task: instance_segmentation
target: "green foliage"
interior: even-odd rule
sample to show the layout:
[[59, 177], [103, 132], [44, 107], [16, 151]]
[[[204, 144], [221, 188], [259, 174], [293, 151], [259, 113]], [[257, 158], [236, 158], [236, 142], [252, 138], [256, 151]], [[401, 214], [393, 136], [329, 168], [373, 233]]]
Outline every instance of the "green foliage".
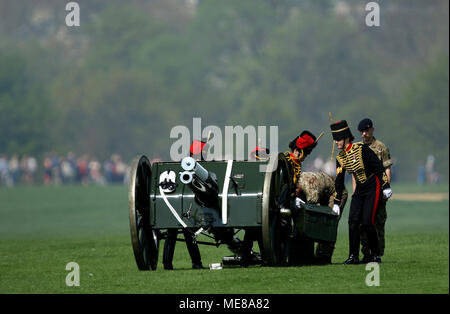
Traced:
[[418, 159], [424, 161], [428, 155], [435, 155], [437, 162], [436, 168], [441, 170], [443, 174], [448, 173], [449, 147], [449, 73], [449, 60], [448, 56], [441, 56], [434, 61], [424, 66], [410, 83], [399, 102], [397, 115], [398, 119], [397, 123], [402, 127], [397, 130], [405, 144], [401, 148], [400, 154], [405, 157], [406, 164], [410, 163], [412, 166], [414, 161]]
[[0, 151], [7, 153], [31, 153], [41, 155], [49, 151], [87, 153], [103, 158], [116, 151], [128, 159], [141, 152], [168, 159], [170, 129], [176, 125], [191, 126], [193, 117], [201, 117], [204, 125], [279, 125], [279, 150], [286, 150], [288, 141], [304, 129], [326, 134], [314, 154], [328, 158], [331, 146], [328, 112], [337, 120], [346, 119], [358, 139], [356, 124], [365, 116], [375, 121], [376, 136], [388, 145], [397, 163], [400, 179], [414, 180], [417, 165], [425, 162], [426, 155], [435, 154], [443, 180], [448, 180], [448, 120], [442, 119], [448, 112], [448, 1], [382, 2], [382, 27], [369, 29], [364, 23], [364, 1], [340, 1], [348, 10], [337, 12], [334, 1], [253, 0], [241, 1], [199, 1], [195, 7], [187, 7], [183, 1], [151, 1], [135, 0], [125, 4], [118, 0], [81, 2], [81, 28], [67, 28], [64, 23], [64, 7], [56, 0], [44, 0], [33, 6], [26, 6], [20, 1], [0, 2], [0, 122], [1, 130]]
[[0, 148], [5, 152], [14, 152], [23, 154], [32, 153], [46, 149], [48, 144], [46, 138], [52, 112], [49, 111], [47, 96], [43, 84], [29, 77], [27, 69], [28, 65], [22, 56], [14, 55], [9, 55], [0, 53], [0, 123], [2, 136], [0, 138]]

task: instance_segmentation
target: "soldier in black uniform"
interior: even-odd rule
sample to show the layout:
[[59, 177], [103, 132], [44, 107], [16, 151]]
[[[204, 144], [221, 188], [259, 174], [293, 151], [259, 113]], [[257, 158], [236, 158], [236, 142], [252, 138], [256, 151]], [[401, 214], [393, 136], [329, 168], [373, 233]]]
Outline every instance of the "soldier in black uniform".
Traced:
[[301, 170], [301, 164], [317, 145], [316, 137], [312, 133], [307, 130], [305, 130], [298, 136], [289, 143], [289, 147], [291, 150], [291, 152], [285, 152], [285, 156], [289, 161], [292, 167], [293, 173], [293, 182], [294, 186], [298, 181], [300, 176]]
[[[163, 260], [164, 269], [169, 270], [173, 270], [172, 262], [177, 238], [178, 234], [178, 229], [167, 229], [167, 236], [164, 243]], [[202, 269], [206, 268], [202, 265], [201, 257], [198, 246], [194, 241], [193, 236], [191, 231], [184, 228], [182, 230], [186, 243], [187, 248], [192, 262], [192, 269]], [[202, 151], [205, 147], [205, 142], [195, 140], [191, 145], [190, 150], [190, 156], [197, 159], [197, 160], [202, 159]]]
[[295, 208], [294, 204], [290, 203], [289, 201], [295, 199], [295, 187], [300, 178], [301, 168], [302, 163], [317, 145], [317, 138], [309, 131], [305, 130], [298, 136], [292, 140], [289, 144], [290, 152], [288, 151], [284, 152], [284, 156], [285, 156], [289, 164], [290, 171], [292, 178], [292, 182], [291, 186], [292, 190], [286, 190], [281, 191], [280, 196], [279, 202], [282, 207], [282, 212], [287, 213], [289, 216], [291, 212], [289, 208]]
[[[304, 130], [301, 134], [292, 140], [289, 144], [290, 152], [285, 152], [284, 154], [290, 165], [292, 177], [292, 191], [283, 190], [280, 196], [280, 203], [286, 208], [281, 208], [280, 211], [285, 215], [291, 216], [295, 226], [297, 218], [296, 213], [285, 209], [288, 208], [296, 208], [296, 204], [289, 204], [289, 200], [295, 200], [295, 185], [300, 181], [301, 167], [303, 162], [317, 145], [317, 138], [309, 130]], [[293, 231], [289, 231], [289, 228], [285, 231], [293, 233], [290, 235], [284, 234], [283, 237], [289, 236], [287, 252], [289, 265], [303, 265], [312, 264], [314, 261], [314, 241], [299, 233], [294, 225]], [[286, 226], [291, 225], [287, 219]], [[291, 195], [286, 195], [288, 193]]]
[[349, 216], [349, 257], [343, 264], [359, 264], [360, 237], [360, 226], [366, 233], [368, 238], [371, 257], [369, 262], [374, 262], [381, 263], [380, 250], [377, 232], [374, 225], [375, 214], [382, 197], [389, 198], [392, 194], [392, 192], [381, 162], [376, 155], [367, 145], [361, 144], [352, 144], [354, 138], [346, 121], [342, 120], [331, 125], [331, 129], [333, 137], [337, 146], [340, 151], [336, 158], [336, 174], [335, 187], [336, 193], [334, 202], [334, 206], [339, 212], [339, 205], [345, 185], [344, 180], [346, 171], [354, 175], [356, 182], [356, 188], [351, 201]]

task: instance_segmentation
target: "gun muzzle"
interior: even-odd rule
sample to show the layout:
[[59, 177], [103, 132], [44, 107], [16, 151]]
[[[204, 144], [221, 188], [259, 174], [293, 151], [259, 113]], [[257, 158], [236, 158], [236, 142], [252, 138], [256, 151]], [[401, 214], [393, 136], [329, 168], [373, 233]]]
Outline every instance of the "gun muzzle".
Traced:
[[190, 184], [192, 182], [193, 178], [193, 173], [189, 171], [184, 171], [180, 173], [180, 181], [184, 184]]

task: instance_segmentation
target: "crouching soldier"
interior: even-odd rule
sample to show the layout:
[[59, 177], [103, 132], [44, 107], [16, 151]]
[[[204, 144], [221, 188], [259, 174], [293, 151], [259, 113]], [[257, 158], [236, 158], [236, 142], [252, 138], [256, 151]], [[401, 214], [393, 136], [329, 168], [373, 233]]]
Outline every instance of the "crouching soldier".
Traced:
[[[335, 191], [335, 179], [334, 177], [323, 172], [302, 172], [296, 185], [296, 196], [304, 203], [326, 206], [333, 208]], [[318, 242], [314, 259], [314, 264], [330, 264], [335, 246], [335, 242]], [[348, 194], [344, 187], [340, 203], [340, 207], [339, 220], [340, 220], [345, 205], [347, 200]]]
[[[164, 245], [163, 258], [163, 264], [165, 270], [173, 270], [173, 264], [172, 264], [174, 253], [176, 243], [178, 234], [178, 229], [172, 228], [167, 230], [167, 234]], [[199, 250], [198, 245], [194, 240], [193, 235], [193, 230], [183, 228], [182, 232], [184, 236], [187, 249], [192, 262], [192, 269], [204, 269], [201, 259], [201, 255]], [[197, 140], [194, 140], [190, 148], [190, 156], [198, 160], [202, 160], [204, 153], [205, 147], [207, 143]]]

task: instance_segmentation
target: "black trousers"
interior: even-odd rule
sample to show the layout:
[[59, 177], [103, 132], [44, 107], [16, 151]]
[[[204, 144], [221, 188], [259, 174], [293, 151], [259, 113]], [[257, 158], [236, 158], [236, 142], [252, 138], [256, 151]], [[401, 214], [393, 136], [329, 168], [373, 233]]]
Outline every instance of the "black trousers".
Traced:
[[245, 231], [244, 239], [241, 248], [241, 263], [240, 263], [242, 267], [247, 267], [250, 263], [252, 257], [253, 241], [257, 241], [260, 251], [262, 259], [263, 261], [264, 259], [263, 252], [262, 247], [263, 249], [262, 243], [263, 245], [261, 228], [257, 228], [249, 227], [244, 229]]
[[[167, 229], [167, 236], [165, 240], [164, 246], [163, 259], [163, 265], [171, 265], [172, 263], [178, 233], [178, 229]], [[193, 244], [193, 238], [190, 232], [184, 228], [182, 229], [186, 243], [187, 248], [193, 264], [201, 264], [201, 258], [199, 249], [197, 244]]]
[[348, 219], [349, 227], [349, 253], [359, 257], [360, 243], [360, 227], [367, 235], [370, 250], [372, 255], [380, 255], [380, 250], [377, 232], [375, 228], [375, 215], [382, 198], [382, 194], [379, 179], [375, 175], [362, 185], [357, 185], [355, 192], [352, 197]]

